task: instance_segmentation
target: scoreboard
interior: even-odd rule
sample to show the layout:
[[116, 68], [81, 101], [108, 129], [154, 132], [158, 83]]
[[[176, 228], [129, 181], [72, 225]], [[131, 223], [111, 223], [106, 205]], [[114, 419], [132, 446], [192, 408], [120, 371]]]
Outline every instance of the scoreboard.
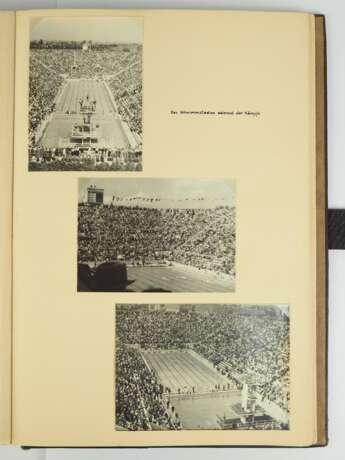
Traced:
[[87, 199], [88, 203], [93, 204], [103, 204], [104, 198], [104, 189], [98, 188], [95, 186], [89, 186], [87, 190]]

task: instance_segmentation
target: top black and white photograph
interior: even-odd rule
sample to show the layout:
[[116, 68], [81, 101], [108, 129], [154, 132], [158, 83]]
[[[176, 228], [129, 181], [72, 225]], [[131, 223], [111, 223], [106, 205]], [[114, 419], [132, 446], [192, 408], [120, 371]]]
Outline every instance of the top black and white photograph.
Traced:
[[235, 256], [236, 246], [235, 211], [235, 182], [227, 179], [123, 178], [79, 178], [78, 218], [78, 291], [129, 292], [235, 292]]
[[143, 23], [142, 18], [132, 17], [86, 17], [48, 17], [33, 20], [31, 24], [29, 83], [29, 129], [28, 150], [30, 171], [97, 171], [142, 171], [142, 55]]

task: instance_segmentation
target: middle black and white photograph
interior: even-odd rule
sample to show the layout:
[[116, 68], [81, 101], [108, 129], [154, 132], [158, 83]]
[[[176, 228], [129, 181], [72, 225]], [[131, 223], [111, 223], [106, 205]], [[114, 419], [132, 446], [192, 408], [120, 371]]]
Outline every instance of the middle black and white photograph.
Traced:
[[235, 206], [235, 182], [227, 179], [121, 178], [79, 178], [78, 217], [78, 291], [123, 292], [235, 292], [235, 263], [236, 241]]

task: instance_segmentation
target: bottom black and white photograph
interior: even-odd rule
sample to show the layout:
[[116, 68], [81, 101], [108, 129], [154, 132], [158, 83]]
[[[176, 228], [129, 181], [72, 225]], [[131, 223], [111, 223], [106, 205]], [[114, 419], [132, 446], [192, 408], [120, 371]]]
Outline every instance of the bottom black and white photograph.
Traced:
[[117, 304], [116, 308], [115, 395], [115, 430], [143, 431], [188, 430], [289, 430], [290, 375], [289, 362], [289, 305], [223, 304]]

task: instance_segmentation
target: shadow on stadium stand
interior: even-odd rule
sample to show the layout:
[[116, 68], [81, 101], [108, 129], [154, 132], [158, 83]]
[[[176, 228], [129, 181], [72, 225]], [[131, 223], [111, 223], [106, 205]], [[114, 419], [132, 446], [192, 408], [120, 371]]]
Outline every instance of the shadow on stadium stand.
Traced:
[[[92, 292], [132, 292], [128, 287], [137, 280], [129, 280], [127, 274], [127, 268], [125, 262], [104, 262], [96, 267], [95, 269], [91, 269], [89, 265], [85, 263], [78, 263], [78, 283], [77, 290], [80, 292], [94, 291]], [[143, 292], [172, 292], [158, 287], [154, 287], [141, 291]]]
[[128, 286], [136, 280], [129, 280], [127, 276], [127, 268], [125, 263], [119, 262], [104, 262], [96, 267], [95, 269], [91, 269], [89, 265], [84, 263], [82, 264], [78, 264], [78, 291], [88, 291], [111, 292], [121, 292], [126, 291]]

